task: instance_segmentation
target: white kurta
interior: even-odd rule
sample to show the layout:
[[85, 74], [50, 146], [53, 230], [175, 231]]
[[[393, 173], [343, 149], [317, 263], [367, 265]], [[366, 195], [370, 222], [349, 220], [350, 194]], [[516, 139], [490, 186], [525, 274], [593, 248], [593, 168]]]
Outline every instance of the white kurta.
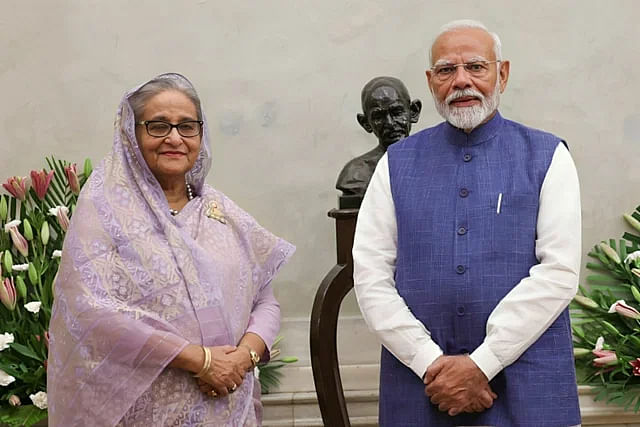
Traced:
[[[569, 152], [563, 144], [558, 144], [541, 189], [537, 225], [536, 256], [540, 263], [531, 268], [529, 274], [508, 293], [494, 309], [487, 321], [485, 341], [469, 355], [490, 380], [503, 369], [512, 363], [540, 337], [566, 307], [576, 293], [581, 260], [581, 218], [579, 182], [575, 166]], [[378, 163], [360, 208], [353, 247], [355, 292], [365, 321], [381, 343], [400, 361], [422, 378], [428, 367], [444, 352], [431, 338], [427, 325], [422, 324], [411, 312], [395, 287], [394, 275], [397, 250], [397, 227], [394, 203], [391, 192], [388, 162], [386, 153]]]

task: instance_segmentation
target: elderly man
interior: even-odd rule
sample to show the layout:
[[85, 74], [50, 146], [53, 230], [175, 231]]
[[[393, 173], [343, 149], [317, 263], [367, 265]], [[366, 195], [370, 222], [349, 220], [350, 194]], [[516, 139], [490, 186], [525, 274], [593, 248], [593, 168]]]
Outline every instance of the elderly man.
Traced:
[[561, 138], [502, 118], [497, 108], [509, 76], [509, 62], [502, 59], [500, 39], [476, 21], [456, 21], [444, 26], [430, 50], [431, 67], [426, 74], [437, 110], [446, 121], [391, 146], [376, 167], [359, 214], [353, 251], [355, 291], [365, 320], [383, 344], [380, 379], [380, 426], [572, 426], [580, 423], [568, 306], [577, 289], [581, 244], [581, 222], [578, 178], [574, 164]]

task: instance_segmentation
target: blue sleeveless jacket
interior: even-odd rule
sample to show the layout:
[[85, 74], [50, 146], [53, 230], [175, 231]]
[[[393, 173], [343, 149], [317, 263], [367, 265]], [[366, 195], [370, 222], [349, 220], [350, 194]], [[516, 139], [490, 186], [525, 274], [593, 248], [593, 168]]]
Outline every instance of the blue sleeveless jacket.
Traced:
[[[490, 121], [467, 134], [446, 123], [422, 131], [390, 147], [388, 153], [391, 189], [397, 215], [398, 243], [395, 278], [397, 289], [413, 313], [430, 331], [433, 339], [447, 355], [471, 353], [485, 340], [487, 318], [500, 301], [538, 262], [535, 253], [536, 228], [540, 190], [556, 148], [561, 140], [553, 135], [529, 128], [503, 118], [498, 112]], [[489, 384], [498, 396], [493, 407], [480, 414], [467, 414], [451, 417], [437, 409], [424, 394], [424, 383], [384, 348], [381, 359], [380, 398], [380, 426], [450, 426], [549, 427], [574, 426], [580, 422], [569, 315], [566, 309], [545, 333], [515, 362], [499, 373]], [[496, 212], [501, 193], [500, 214]]]

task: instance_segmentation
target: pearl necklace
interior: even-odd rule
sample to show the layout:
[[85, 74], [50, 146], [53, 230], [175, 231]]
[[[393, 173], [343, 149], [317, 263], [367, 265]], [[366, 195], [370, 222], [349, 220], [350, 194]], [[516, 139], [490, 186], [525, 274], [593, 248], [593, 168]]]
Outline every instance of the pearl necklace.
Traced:
[[[194, 198], [193, 191], [191, 185], [187, 183], [186, 186], [187, 191], [187, 195], [188, 201], [190, 201]], [[169, 211], [172, 216], [176, 216], [179, 212], [180, 211], [170, 208], [169, 207]]]

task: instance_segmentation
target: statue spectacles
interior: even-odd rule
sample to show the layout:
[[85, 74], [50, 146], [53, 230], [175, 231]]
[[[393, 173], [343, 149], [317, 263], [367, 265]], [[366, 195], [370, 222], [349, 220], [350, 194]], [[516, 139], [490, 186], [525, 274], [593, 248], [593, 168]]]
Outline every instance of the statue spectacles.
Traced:
[[200, 134], [202, 129], [203, 121], [186, 121], [176, 124], [169, 123], [164, 121], [142, 121], [134, 123], [137, 125], [144, 125], [148, 134], [153, 137], [164, 137], [169, 135], [174, 127], [175, 128], [182, 137], [194, 137]]
[[489, 65], [502, 62], [501, 60], [496, 60], [494, 61], [474, 61], [465, 63], [453, 64], [444, 64], [431, 67], [434, 77], [441, 81], [445, 81], [453, 77], [456, 73], [458, 67], [463, 67], [466, 72], [475, 77], [483, 77], [487, 75], [489, 71]]

